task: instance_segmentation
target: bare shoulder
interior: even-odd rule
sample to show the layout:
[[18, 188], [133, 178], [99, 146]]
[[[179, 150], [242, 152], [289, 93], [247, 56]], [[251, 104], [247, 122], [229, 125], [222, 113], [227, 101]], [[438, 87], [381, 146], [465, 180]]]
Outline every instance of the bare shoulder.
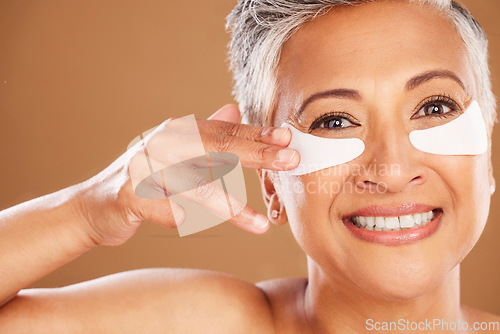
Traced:
[[[22, 290], [18, 296], [0, 310], [0, 316], [3, 320], [0, 329], [12, 329], [8, 333], [37, 332], [44, 328], [48, 329], [63, 328], [67, 332], [119, 333], [170, 333], [274, 333], [271, 310], [265, 293], [256, 285], [224, 273], [194, 269], [159, 269], [143, 269], [116, 274], [61, 288], [49, 289], [32, 289]], [[24, 319], [30, 319], [29, 325]]]
[[269, 301], [273, 315], [274, 325], [277, 333], [300, 333], [303, 320], [303, 304], [305, 288], [308, 282], [307, 278], [302, 277], [298, 278], [284, 278], [276, 279], [260, 282], [256, 284], [266, 295]]
[[270, 299], [271, 298], [276, 301], [289, 299], [291, 298], [295, 298], [297, 294], [303, 293], [303, 290], [307, 284], [307, 278], [303, 277], [295, 277], [291, 278], [281, 278], [264, 281], [255, 284], [262, 289]]

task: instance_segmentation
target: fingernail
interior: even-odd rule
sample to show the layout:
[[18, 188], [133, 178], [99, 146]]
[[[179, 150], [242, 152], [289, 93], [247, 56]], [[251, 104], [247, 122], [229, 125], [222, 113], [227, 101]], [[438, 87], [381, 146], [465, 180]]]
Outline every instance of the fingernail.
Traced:
[[254, 220], [254, 226], [258, 228], [259, 229], [265, 229], [269, 223], [268, 219], [264, 216], [262, 215], [258, 215], [260, 216], [256, 216]]
[[273, 130], [272, 135], [273, 140], [278, 142], [285, 141], [289, 141], [291, 132], [286, 128], [278, 128]]
[[278, 157], [280, 161], [284, 163], [288, 163], [292, 160], [296, 153], [296, 151], [292, 149], [286, 148], [285, 149], [281, 149], [278, 153]]

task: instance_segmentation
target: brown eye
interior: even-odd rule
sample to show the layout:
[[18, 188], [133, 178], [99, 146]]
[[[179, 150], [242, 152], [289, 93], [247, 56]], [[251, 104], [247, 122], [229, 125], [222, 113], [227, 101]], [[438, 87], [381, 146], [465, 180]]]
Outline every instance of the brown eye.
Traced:
[[444, 104], [433, 103], [424, 106], [417, 112], [416, 116], [423, 116], [442, 115], [448, 113], [452, 111], [452, 109]]
[[349, 127], [354, 125], [350, 121], [342, 117], [334, 117], [329, 119], [322, 122], [319, 126], [320, 128], [331, 129], [337, 129]]
[[360, 125], [355, 118], [348, 114], [343, 112], [332, 112], [323, 115], [317, 118], [310, 126], [309, 131], [319, 128], [319, 129], [330, 130], [341, 130], [346, 128], [355, 127]]

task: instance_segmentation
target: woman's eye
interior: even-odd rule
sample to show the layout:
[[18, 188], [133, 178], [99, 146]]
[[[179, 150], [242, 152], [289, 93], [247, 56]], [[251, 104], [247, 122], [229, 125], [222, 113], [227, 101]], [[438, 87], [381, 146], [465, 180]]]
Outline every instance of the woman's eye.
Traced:
[[349, 127], [354, 125], [354, 124], [345, 118], [341, 117], [334, 117], [320, 123], [319, 128], [332, 129], [336, 129]]
[[454, 110], [451, 109], [451, 108], [443, 104], [439, 104], [433, 103], [435, 104], [429, 104], [424, 106], [417, 112], [416, 116], [440, 115], [448, 113]]

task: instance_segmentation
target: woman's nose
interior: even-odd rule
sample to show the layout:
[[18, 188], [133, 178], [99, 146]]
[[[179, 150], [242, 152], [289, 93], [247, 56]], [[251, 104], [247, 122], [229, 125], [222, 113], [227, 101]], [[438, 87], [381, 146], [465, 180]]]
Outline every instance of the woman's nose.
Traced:
[[411, 187], [424, 183], [425, 179], [424, 171], [423, 167], [417, 158], [418, 152], [411, 144], [408, 133], [403, 129], [387, 131], [387, 130], [378, 131], [374, 137], [367, 141], [365, 151], [361, 157], [360, 164], [354, 173], [354, 181], [356, 186], [359, 190], [382, 193], [390, 192], [395, 193], [404, 191]]

